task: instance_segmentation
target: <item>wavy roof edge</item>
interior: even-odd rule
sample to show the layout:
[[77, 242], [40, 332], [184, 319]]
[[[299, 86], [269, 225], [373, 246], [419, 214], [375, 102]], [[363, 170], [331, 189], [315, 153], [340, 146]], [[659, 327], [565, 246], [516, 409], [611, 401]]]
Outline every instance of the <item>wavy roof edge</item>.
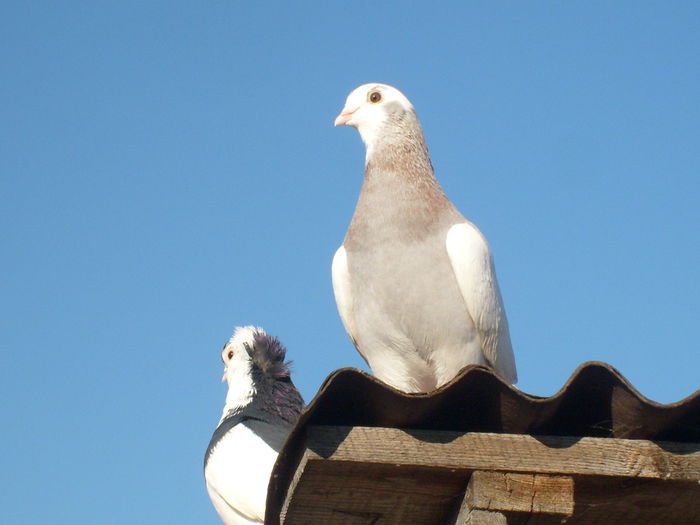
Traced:
[[[560, 390], [552, 396], [545, 397], [528, 394], [507, 383], [487, 367], [476, 365], [465, 367], [451, 382], [430, 393], [408, 394], [395, 389], [373, 376], [354, 368], [345, 368], [335, 371], [324, 381], [317, 394], [304, 410], [299, 424], [332, 424], [356, 426], [377, 426], [533, 434], [573, 435], [638, 439], [662, 439], [694, 442], [700, 440], [700, 390], [677, 402], [664, 404], [653, 401], [644, 396], [612, 366], [601, 362], [588, 362], [579, 366]], [[676, 432], [668, 419], [677, 420], [689, 412], [699, 415], [690, 425], [698, 432], [688, 439]]]
[[465, 367], [451, 382], [430, 393], [406, 394], [357, 369], [343, 368], [331, 373], [321, 386], [317, 394], [304, 410], [279, 456], [271, 480], [268, 496], [268, 523], [279, 523], [279, 514], [287, 487], [304, 447], [304, 429], [310, 425], [371, 426], [381, 427], [564, 436], [584, 436], [700, 443], [700, 390], [677, 402], [662, 404], [646, 398], [611, 365], [600, 362], [588, 362], [579, 366], [560, 390], [549, 398], [530, 395], [505, 382], [487, 367], [476, 365]]
[[560, 390], [550, 397], [535, 396], [521, 391], [504, 381], [487, 367], [476, 365], [465, 367], [452, 381], [435, 391], [421, 394], [406, 394], [355, 368], [343, 368], [330, 374], [310, 403], [306, 406], [280, 454], [272, 474], [268, 495], [268, 510], [266, 523], [279, 523], [282, 505], [297, 464], [303, 454], [305, 428], [310, 425], [372, 426], [383, 427], [541, 435], [584, 436], [700, 443], [700, 390], [675, 403], [661, 404], [646, 398], [621, 374], [607, 363], [592, 361], [579, 366]]

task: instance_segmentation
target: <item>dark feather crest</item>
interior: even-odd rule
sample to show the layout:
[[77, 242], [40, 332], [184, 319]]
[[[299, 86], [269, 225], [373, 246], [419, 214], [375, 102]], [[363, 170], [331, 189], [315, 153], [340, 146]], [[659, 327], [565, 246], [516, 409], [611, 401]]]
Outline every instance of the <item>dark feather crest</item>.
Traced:
[[291, 374], [289, 363], [284, 361], [286, 354], [286, 349], [277, 338], [260, 332], [255, 331], [254, 336], [253, 345], [245, 344], [245, 348], [251, 359], [253, 366], [259, 370], [266, 376], [276, 380], [281, 380], [288, 379]]

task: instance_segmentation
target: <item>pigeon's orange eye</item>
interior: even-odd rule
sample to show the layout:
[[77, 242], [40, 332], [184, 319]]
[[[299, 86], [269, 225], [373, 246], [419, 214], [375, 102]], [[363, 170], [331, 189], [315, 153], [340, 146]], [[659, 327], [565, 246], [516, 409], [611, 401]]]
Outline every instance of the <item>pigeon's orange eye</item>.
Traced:
[[380, 92], [376, 91], [374, 91], [369, 93], [368, 98], [369, 102], [374, 103], [376, 104], [382, 100], [382, 96]]
[[228, 354], [228, 359], [231, 359], [232, 358], [234, 353], [233, 351], [229, 351]]

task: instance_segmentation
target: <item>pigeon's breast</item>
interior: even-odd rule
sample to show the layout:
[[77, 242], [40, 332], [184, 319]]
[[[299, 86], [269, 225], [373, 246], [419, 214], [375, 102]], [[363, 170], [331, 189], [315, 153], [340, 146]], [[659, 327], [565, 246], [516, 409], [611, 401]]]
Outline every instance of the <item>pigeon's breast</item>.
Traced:
[[471, 345], [477, 335], [457, 283], [446, 249], [446, 235], [451, 225], [466, 221], [446, 197], [431, 172], [418, 173], [410, 170], [383, 170], [368, 166], [359, 200], [343, 245], [346, 252], [353, 308], [353, 320], [358, 338], [358, 347], [371, 363], [370, 352], [380, 348], [388, 349], [395, 348], [400, 353], [417, 350], [425, 362], [430, 361], [432, 350], [440, 347], [459, 348]]
[[214, 446], [205, 468], [205, 478], [208, 491], [219, 515], [226, 524], [251, 523], [262, 522], [264, 518], [268, 482], [277, 454], [269, 445], [243, 422], [232, 427]]
[[457, 347], [467, 344], [476, 335], [449, 261], [445, 245], [445, 238], [449, 225], [436, 223], [415, 236], [410, 228], [405, 231], [392, 227], [393, 232], [374, 229], [365, 236], [362, 243], [346, 246], [354, 309], [354, 317], [360, 339], [360, 347], [372, 348], [378, 340], [388, 347], [400, 341], [408, 341], [413, 349], [417, 349], [423, 358], [428, 360], [433, 349], [446, 346]]

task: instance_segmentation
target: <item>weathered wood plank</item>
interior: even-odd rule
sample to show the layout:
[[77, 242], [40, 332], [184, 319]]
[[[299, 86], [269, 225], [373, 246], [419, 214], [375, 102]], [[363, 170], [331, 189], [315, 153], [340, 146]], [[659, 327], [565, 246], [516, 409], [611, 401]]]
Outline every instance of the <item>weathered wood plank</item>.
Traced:
[[556, 514], [566, 516], [572, 515], [574, 511], [574, 479], [568, 476], [479, 471], [475, 471], [470, 478], [465, 497], [465, 504], [471, 508], [492, 511]]
[[459, 512], [454, 522], [454, 525], [508, 525], [506, 517], [502, 512], [494, 512], [489, 509], [482, 509], [476, 508], [473, 504], [474, 499], [473, 491], [481, 492], [482, 486], [473, 486], [476, 485], [481, 485], [478, 478], [473, 475], [479, 473], [474, 471], [467, 486], [466, 492], [460, 507]]
[[463, 496], [468, 477], [467, 473], [448, 470], [438, 470], [419, 467], [354, 464], [345, 462], [316, 461], [310, 459], [303, 462], [303, 471], [289, 492], [282, 516], [282, 524], [287, 525], [333, 525], [337, 524], [372, 525], [447, 524], [455, 513]]
[[[288, 495], [287, 510], [281, 522], [285, 525], [443, 525], [453, 523], [464, 497], [469, 479], [469, 472], [456, 469], [445, 469], [386, 464], [359, 464], [351, 462], [318, 460], [315, 454], [307, 452], [316, 458], [302, 463], [297, 482]], [[629, 525], [657, 525], [661, 524], [696, 525], [700, 522], [700, 484], [696, 481], [670, 481], [602, 476], [574, 476], [575, 507], [573, 516], [519, 512], [503, 512], [509, 525], [555, 525], [565, 519], [569, 525]]]
[[476, 509], [471, 509], [465, 508], [464, 516], [461, 512], [455, 525], [509, 525], [506, 517], [503, 513]]
[[551, 474], [609, 476], [657, 479], [700, 480], [700, 444], [658, 443], [642, 440], [630, 440], [583, 437], [560, 437], [420, 430], [405, 431], [400, 429], [368, 427], [312, 426], [308, 430], [307, 446], [310, 451], [309, 460], [319, 459], [367, 464], [409, 465], [462, 470], [489, 470]]
[[302, 457], [298, 465], [291, 482], [288, 487], [286, 497], [280, 512], [280, 519], [281, 523], [285, 523], [289, 509], [290, 503], [298, 501], [303, 492], [299, 486], [306, 471], [309, 455], [307, 451]]
[[696, 525], [700, 523], [700, 485], [696, 482], [622, 478], [590, 477], [575, 478], [575, 498], [576, 506], [574, 517], [566, 522], [577, 525], [622, 524], [647, 525], [671, 524], [676, 525]]
[[[454, 523], [461, 506], [460, 523], [489, 524], [496, 518], [510, 525], [551, 525], [564, 519], [572, 525], [624, 524], [647, 525], [666, 523], [695, 525], [700, 522], [700, 446], [614, 439], [539, 437], [513, 435], [415, 431], [406, 432], [394, 429], [350, 427], [310, 427], [308, 431], [307, 448], [291, 485], [282, 515], [283, 525], [421, 525]], [[489, 494], [474, 489], [489, 487]], [[471, 478], [471, 488], [465, 496], [465, 490]]]

